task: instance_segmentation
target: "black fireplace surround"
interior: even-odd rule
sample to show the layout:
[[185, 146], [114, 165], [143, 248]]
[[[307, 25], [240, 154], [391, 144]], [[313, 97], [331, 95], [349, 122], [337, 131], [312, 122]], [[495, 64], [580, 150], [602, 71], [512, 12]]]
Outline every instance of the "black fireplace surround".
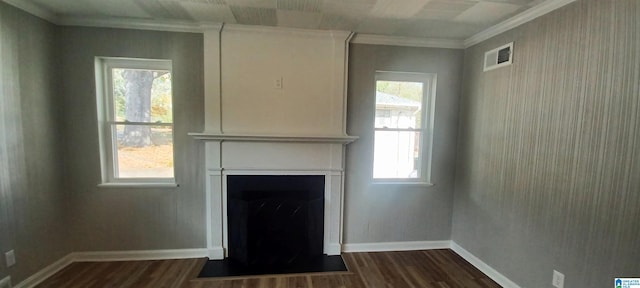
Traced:
[[229, 260], [241, 265], [258, 269], [276, 266], [283, 267], [295, 267], [323, 255], [324, 223], [324, 184], [325, 180], [323, 175], [297, 175], [275, 176], [253, 175], [227, 175], [227, 181], [228, 253]]

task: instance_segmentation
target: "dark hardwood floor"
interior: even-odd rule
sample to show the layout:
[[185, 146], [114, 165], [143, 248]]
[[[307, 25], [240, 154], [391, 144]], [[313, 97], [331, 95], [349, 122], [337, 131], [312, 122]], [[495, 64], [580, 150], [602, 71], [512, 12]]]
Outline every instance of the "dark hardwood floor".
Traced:
[[146, 261], [98, 262], [78, 262], [70, 265], [36, 287], [70, 287], [116, 287], [120, 288], [137, 287], [232, 288], [313, 288], [325, 287], [336, 288], [345, 287], [363, 288], [367, 287], [396, 288], [404, 287], [473, 288], [501, 287], [494, 282], [450, 249], [417, 251], [365, 253], [344, 253], [343, 257], [350, 271], [348, 272], [313, 274], [300, 274], [220, 279], [215, 278], [195, 278], [207, 259], [193, 259]]

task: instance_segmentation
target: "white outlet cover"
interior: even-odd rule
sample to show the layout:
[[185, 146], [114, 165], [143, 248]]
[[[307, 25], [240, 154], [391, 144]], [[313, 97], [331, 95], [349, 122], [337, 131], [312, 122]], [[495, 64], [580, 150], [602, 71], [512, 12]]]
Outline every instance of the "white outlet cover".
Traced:
[[8, 276], [0, 280], [0, 288], [11, 288], [11, 280], [10, 276]]
[[274, 89], [282, 89], [283, 83], [283, 79], [281, 76], [280, 78], [276, 78], [274, 81]]
[[9, 267], [10, 267], [16, 264], [15, 254], [14, 250], [11, 250], [5, 253], [6, 266]]
[[553, 270], [553, 274], [552, 285], [555, 287], [559, 288], [563, 288], [564, 286], [564, 274], [561, 273], [555, 270]]

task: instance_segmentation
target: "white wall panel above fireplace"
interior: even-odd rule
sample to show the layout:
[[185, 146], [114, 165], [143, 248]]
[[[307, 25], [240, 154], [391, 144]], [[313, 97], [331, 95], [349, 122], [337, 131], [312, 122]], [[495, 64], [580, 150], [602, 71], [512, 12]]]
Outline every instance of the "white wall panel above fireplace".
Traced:
[[[344, 83], [346, 52], [345, 43], [350, 36], [349, 32], [327, 31], [305, 31], [289, 29], [257, 28], [235, 25], [224, 26], [221, 36], [221, 107], [221, 116], [223, 133], [259, 134], [344, 135]], [[276, 81], [280, 81], [281, 86], [277, 86]]]

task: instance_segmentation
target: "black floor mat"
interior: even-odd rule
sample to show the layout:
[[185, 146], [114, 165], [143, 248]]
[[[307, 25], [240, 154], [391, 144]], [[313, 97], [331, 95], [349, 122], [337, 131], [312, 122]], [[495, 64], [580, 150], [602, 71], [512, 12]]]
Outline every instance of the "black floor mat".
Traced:
[[208, 260], [200, 272], [197, 278], [220, 277], [245, 276], [256, 275], [279, 274], [307, 273], [320, 272], [333, 272], [348, 271], [343, 259], [340, 255], [332, 256], [323, 255], [294, 265], [289, 265], [285, 267], [269, 266], [271, 267], [248, 267], [227, 258], [223, 260]]

